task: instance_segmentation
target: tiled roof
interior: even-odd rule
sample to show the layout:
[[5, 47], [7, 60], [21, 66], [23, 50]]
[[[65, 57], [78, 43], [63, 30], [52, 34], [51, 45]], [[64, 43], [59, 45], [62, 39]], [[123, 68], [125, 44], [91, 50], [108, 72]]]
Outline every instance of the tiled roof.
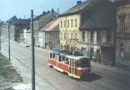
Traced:
[[56, 20], [53, 20], [47, 24], [45, 24], [47, 25], [40, 30], [44, 31], [59, 31], [59, 19], [54, 19]]
[[115, 17], [116, 15], [116, 9], [115, 5], [111, 2], [108, 1], [106, 4], [104, 4], [97, 9], [95, 13], [93, 13], [91, 17], [79, 28], [82, 30], [99, 30], [110, 29], [114, 28], [116, 19]]
[[39, 27], [39, 29], [43, 28], [46, 24], [53, 20], [57, 18], [59, 14], [54, 11], [49, 11], [51, 12], [47, 12], [41, 15], [40, 15], [34, 19], [34, 21], [38, 21]]
[[89, 9], [90, 7], [94, 6], [97, 2], [101, 2], [102, 1], [102, 2], [106, 0], [88, 0], [87, 0], [83, 2], [77, 5], [76, 5], [68, 10], [59, 16], [62, 16], [72, 14], [78, 13], [87, 8]]

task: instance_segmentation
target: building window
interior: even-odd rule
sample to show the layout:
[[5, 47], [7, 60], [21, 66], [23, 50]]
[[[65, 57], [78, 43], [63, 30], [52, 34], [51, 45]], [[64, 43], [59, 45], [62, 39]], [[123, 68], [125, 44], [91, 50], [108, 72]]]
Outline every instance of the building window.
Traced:
[[123, 58], [124, 56], [124, 44], [122, 42], [120, 45], [120, 57]]
[[75, 19], [75, 27], [77, 27], [77, 19]]
[[62, 40], [62, 34], [61, 32], [60, 37]]
[[93, 42], [94, 40], [94, 32], [90, 32], [90, 42]]
[[61, 45], [61, 49], [63, 49], [63, 45]]
[[71, 33], [71, 39], [73, 39], [73, 33]]
[[68, 24], [68, 28], [69, 26], [69, 20], [67, 22]]
[[82, 41], [85, 42], [85, 32], [82, 32]]
[[73, 27], [73, 19], [71, 19], [71, 27]]
[[125, 32], [125, 15], [121, 15], [119, 16], [120, 24], [120, 32]]
[[69, 37], [69, 32], [67, 35], [68, 39]]
[[101, 42], [100, 33], [98, 30], [97, 35], [97, 42]]
[[66, 39], [66, 33], [64, 33], [64, 39]]
[[64, 21], [64, 27], [66, 27], [66, 21]]
[[75, 33], [75, 39], [77, 39], [77, 33]]
[[61, 22], [61, 29], [62, 27], [62, 20]]

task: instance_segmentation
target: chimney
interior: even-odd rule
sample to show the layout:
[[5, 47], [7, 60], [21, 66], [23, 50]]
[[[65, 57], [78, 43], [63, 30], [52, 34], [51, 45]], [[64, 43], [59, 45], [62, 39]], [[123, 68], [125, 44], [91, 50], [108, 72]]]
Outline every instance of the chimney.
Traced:
[[44, 15], [47, 13], [44, 11], [43, 14]]
[[50, 13], [49, 9], [47, 12], [48, 13]]
[[54, 9], [53, 9], [50, 11], [54, 12]]
[[81, 4], [83, 2], [81, 1], [77, 1], [77, 5]]

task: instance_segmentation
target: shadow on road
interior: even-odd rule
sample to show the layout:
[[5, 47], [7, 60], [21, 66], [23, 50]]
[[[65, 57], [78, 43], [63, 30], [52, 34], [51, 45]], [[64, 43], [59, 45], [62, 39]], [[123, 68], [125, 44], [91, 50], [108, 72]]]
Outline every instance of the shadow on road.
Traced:
[[100, 75], [93, 73], [90, 74], [81, 79], [81, 81], [86, 81], [90, 82], [95, 81], [103, 77], [100, 76]]

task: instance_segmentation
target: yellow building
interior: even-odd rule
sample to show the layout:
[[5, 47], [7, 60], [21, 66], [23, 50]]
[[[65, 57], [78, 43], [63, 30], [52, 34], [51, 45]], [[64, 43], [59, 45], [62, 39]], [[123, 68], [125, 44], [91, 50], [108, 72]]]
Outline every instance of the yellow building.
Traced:
[[80, 27], [92, 14], [93, 13], [94, 13], [96, 9], [95, 8], [100, 6], [101, 2], [103, 2], [107, 0], [101, 1], [103, 0], [87, 0], [83, 2], [79, 1], [77, 1], [77, 5], [74, 6], [64, 13], [60, 15], [60, 26], [59, 24], [60, 30], [60, 49], [70, 50], [72, 51], [77, 50], [75, 51], [80, 50], [81, 50], [80, 42], [81, 36], [80, 31]]
[[80, 20], [80, 16], [81, 15], [78, 14], [74, 15], [64, 16], [60, 18], [60, 43], [61, 49], [74, 50], [76, 50], [80, 48], [79, 44], [78, 40], [79, 42], [79, 32]]

